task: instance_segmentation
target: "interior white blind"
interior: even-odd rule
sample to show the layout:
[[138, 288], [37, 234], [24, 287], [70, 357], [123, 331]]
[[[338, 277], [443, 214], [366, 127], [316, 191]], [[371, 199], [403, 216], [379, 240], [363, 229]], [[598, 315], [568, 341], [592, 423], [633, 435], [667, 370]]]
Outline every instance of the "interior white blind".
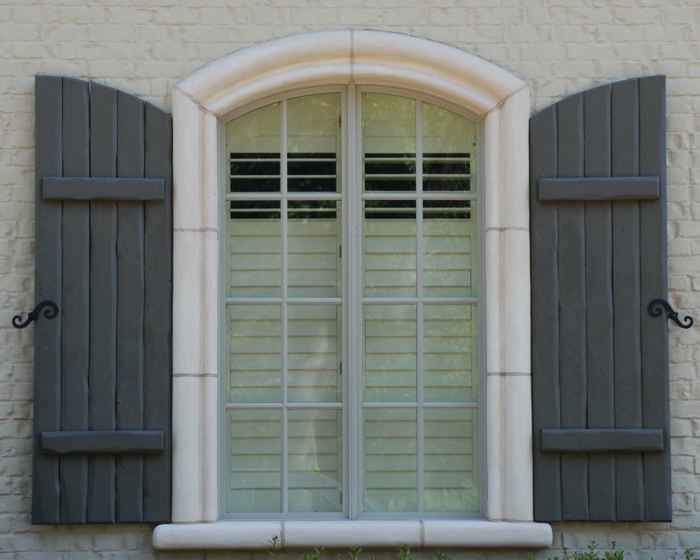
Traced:
[[[343, 117], [340, 94], [319, 94], [287, 99], [240, 116], [226, 126], [230, 171], [227, 194], [226, 405], [225, 512], [230, 516], [361, 515], [466, 515], [479, 510], [477, 227], [475, 184], [473, 170], [476, 128], [469, 120], [431, 104], [404, 97], [371, 93], [362, 94], [358, 122], [350, 123]], [[342, 185], [343, 123], [360, 135], [358, 184]], [[358, 253], [361, 283], [355, 286], [343, 275], [345, 258]], [[349, 408], [356, 407], [360, 423], [342, 425]], [[348, 203], [351, 190], [360, 190], [360, 206]], [[345, 225], [352, 213], [358, 231], [348, 233]], [[342, 364], [348, 352], [353, 352], [355, 369]], [[348, 478], [359, 457], [361, 466], [359, 477]]]

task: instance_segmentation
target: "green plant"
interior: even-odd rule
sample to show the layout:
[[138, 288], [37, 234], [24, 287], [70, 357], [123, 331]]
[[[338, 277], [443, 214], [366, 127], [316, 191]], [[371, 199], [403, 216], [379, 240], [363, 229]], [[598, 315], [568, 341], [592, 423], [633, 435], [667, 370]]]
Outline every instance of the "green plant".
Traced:
[[[550, 557], [546, 560], [625, 560], [625, 552], [617, 547], [616, 541], [612, 541], [606, 549], [600, 549], [596, 542], [590, 541], [584, 551], [571, 551], [566, 547], [562, 547], [562, 556]], [[268, 553], [272, 560], [283, 560], [285, 556], [278, 553], [283, 549], [279, 536], [275, 535], [268, 541], [272, 546]], [[321, 560], [326, 553], [325, 547], [315, 547], [312, 553], [299, 555], [297, 560]], [[396, 549], [396, 553], [391, 560], [416, 560], [411, 555], [411, 547], [406, 544], [402, 547]], [[363, 549], [359, 547], [351, 547], [347, 553], [349, 560], [359, 560]], [[432, 553], [435, 560], [453, 560], [450, 555], [438, 549]], [[683, 560], [699, 560], [692, 550], [688, 549], [684, 551]], [[525, 555], [525, 560], [535, 560], [534, 554], [528, 551]], [[346, 560], [343, 554], [337, 554], [337, 560]], [[381, 560], [376, 556], [372, 556], [370, 560]]]
[[606, 560], [624, 560], [624, 552], [621, 550], [616, 548], [616, 542], [612, 540], [610, 547], [604, 552], [603, 559]]
[[[624, 551], [617, 548], [616, 542], [613, 541], [607, 549], [602, 551], [598, 549], [598, 544], [591, 540], [584, 551], [571, 551], [566, 547], [562, 547], [562, 557], [555, 556], [547, 558], [550, 560], [624, 560]], [[535, 560], [530, 552], [528, 557], [527, 555], [525, 560]]]
[[275, 535], [268, 541], [272, 546], [272, 550], [267, 552], [272, 558], [274, 560], [281, 560], [285, 557], [282, 555], [278, 556], [278, 553], [281, 549], [281, 542], [279, 536]]
[[445, 553], [440, 550], [438, 550], [433, 553], [433, 555], [436, 559], [437, 560], [452, 560], [452, 557]]
[[395, 560], [414, 560], [410, 553], [410, 549], [409, 545], [405, 544], [403, 548], [398, 548], [397, 551], [397, 555], [395, 556]]

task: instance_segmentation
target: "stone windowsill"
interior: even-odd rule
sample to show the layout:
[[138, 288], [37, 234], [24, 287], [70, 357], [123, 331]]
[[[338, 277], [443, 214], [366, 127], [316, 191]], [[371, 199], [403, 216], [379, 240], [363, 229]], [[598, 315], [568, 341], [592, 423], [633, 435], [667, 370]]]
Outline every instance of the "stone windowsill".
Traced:
[[153, 536], [153, 546], [159, 550], [269, 550], [271, 537], [278, 535], [284, 548], [309, 548], [320, 546], [333, 549], [359, 546], [366, 548], [399, 547], [407, 544], [414, 548], [458, 547], [465, 548], [546, 548], [552, 544], [552, 530], [549, 524], [529, 522], [503, 522], [480, 520], [382, 520], [252, 521], [224, 520], [212, 523], [167, 524], [156, 527]]

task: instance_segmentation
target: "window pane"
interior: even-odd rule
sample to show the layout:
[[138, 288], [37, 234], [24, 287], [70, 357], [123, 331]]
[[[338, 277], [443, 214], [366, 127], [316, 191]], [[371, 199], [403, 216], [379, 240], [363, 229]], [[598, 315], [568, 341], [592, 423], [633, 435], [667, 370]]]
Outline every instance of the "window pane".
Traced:
[[226, 508], [227, 513], [273, 513], [281, 511], [281, 457], [282, 443], [281, 410], [231, 410], [227, 412], [228, 440], [228, 482]]
[[362, 108], [362, 129], [364, 164], [364, 191], [401, 191], [416, 192], [415, 168], [416, 142], [416, 102], [412, 99], [397, 96], [373, 93], [363, 93], [361, 98]]
[[476, 214], [473, 201], [445, 200], [425, 200], [423, 215], [423, 288], [424, 297], [476, 297], [477, 263]]
[[288, 503], [290, 512], [342, 512], [342, 450], [341, 446], [342, 414], [341, 410], [290, 410], [288, 414], [289, 427], [288, 432], [288, 476], [289, 484]]
[[341, 305], [288, 305], [288, 402], [338, 402], [342, 400], [341, 390], [340, 363], [342, 355], [341, 348]]
[[424, 401], [429, 402], [478, 402], [477, 338], [477, 307], [470, 305], [423, 305], [423, 361]]
[[288, 201], [288, 296], [292, 298], [299, 297], [339, 297], [341, 289], [341, 259], [339, 250], [342, 238], [340, 201], [295, 201]]
[[281, 402], [281, 314], [279, 305], [235, 305], [228, 307], [229, 337], [230, 383], [229, 402]]
[[364, 402], [416, 402], [416, 305], [364, 305]]
[[416, 240], [415, 201], [383, 201], [365, 201], [363, 216], [364, 279], [364, 296], [370, 298], [416, 297]]
[[365, 458], [364, 471], [364, 513], [380, 512], [417, 512], [417, 459], [416, 422], [417, 414], [415, 409], [365, 409], [363, 433]]
[[341, 106], [341, 94], [331, 93], [294, 98], [287, 101], [288, 170], [288, 192], [340, 192], [340, 164], [341, 142], [340, 126]]
[[461, 409], [424, 409], [424, 511], [444, 511], [477, 512], [479, 508], [478, 499], [478, 456], [477, 413], [476, 409]]
[[226, 136], [227, 150], [230, 160], [230, 175], [229, 188], [230, 192], [280, 192], [280, 103], [274, 103], [251, 112], [235, 119], [226, 125]]
[[476, 125], [467, 119], [452, 112], [428, 103], [422, 103], [423, 177], [423, 191], [472, 191], [472, 165], [473, 153], [476, 142]]
[[229, 297], [281, 297], [281, 238], [280, 201], [229, 201], [230, 209], [227, 222], [228, 238], [228, 247], [230, 258], [229, 287]]

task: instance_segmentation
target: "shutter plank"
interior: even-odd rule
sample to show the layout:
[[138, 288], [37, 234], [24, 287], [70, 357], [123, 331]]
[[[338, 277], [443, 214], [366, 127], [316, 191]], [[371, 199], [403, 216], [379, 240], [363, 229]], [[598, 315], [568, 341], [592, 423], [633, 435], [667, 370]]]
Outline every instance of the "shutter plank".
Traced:
[[[640, 306], [640, 228], [639, 201], [616, 201], [612, 203], [613, 223], [614, 354], [615, 358], [615, 427], [620, 428], [642, 428], [641, 393]], [[639, 109], [637, 80], [627, 80], [612, 85], [612, 176], [639, 176]], [[617, 519], [621, 521], [643, 520], [643, 504], [642, 463], [641, 454], [619, 454], [616, 458], [616, 485]]]
[[[588, 379], [587, 428], [614, 428], [613, 302], [612, 298], [612, 207], [609, 201], [586, 202], [586, 267], [587, 337], [586, 358]], [[611, 85], [606, 85], [584, 92], [585, 155], [584, 170], [586, 177], [610, 177], [611, 170]], [[615, 520], [615, 470], [614, 455], [609, 453], [588, 456], [589, 480], [589, 512], [591, 520]]]
[[667, 298], [667, 286], [666, 157], [665, 76], [656, 76], [639, 79], [640, 127], [640, 176], [659, 176], [659, 201], [640, 201], [641, 239], [641, 301], [643, 310], [641, 320], [643, 427], [664, 429], [664, 455], [647, 454], [643, 455], [645, 521], [670, 521], [672, 513], [671, 506], [671, 469], [668, 358], [668, 321], [652, 318], [644, 311], [650, 300], [657, 298]]
[[[89, 208], [85, 203], [65, 202], [63, 206], [63, 253], [62, 257], [63, 293], [60, 319], [62, 323], [61, 430], [87, 430], [88, 424], [89, 303]], [[68, 78], [63, 78], [63, 174], [73, 176], [89, 176], [89, 91], [87, 82]], [[88, 472], [87, 457], [61, 457], [60, 462], [61, 523], [86, 523]]]
[[[37, 76], [35, 82], [35, 116], [36, 120], [35, 151], [35, 301], [52, 300], [62, 309], [61, 277], [62, 238], [61, 234], [62, 202], [42, 202], [41, 197], [41, 181], [44, 176], [62, 176], [62, 77]], [[34, 323], [34, 393], [32, 505], [32, 522], [38, 524], [59, 523], [59, 458], [43, 456], [40, 452], [40, 432], [60, 429], [61, 379], [61, 318], [53, 320], [40, 320]]]
[[[144, 305], [144, 243], [143, 202], [118, 202], [117, 267], [117, 430], [138, 430], [143, 428], [143, 360], [144, 352], [143, 329]], [[144, 109], [142, 101], [125, 93], [118, 92], [118, 104], [117, 171], [119, 177], [144, 177]], [[116, 521], [122, 523], [143, 521], [143, 456], [123, 456], [116, 459]]]
[[[90, 267], [90, 390], [89, 430], [107, 431], [115, 429], [116, 375], [117, 267], [116, 256], [117, 234], [117, 203], [97, 201], [89, 203], [91, 216], [90, 227], [91, 248]], [[117, 154], [117, 91], [94, 83], [91, 88], [91, 175], [98, 177], [115, 177]], [[113, 523], [115, 519], [115, 458], [111, 456], [90, 456], [89, 461], [88, 496], [88, 523]]]
[[[559, 301], [560, 329], [559, 333], [561, 390], [561, 428], [586, 428], [586, 350], [585, 245], [585, 215], [583, 202], [559, 202]], [[558, 177], [581, 177], [584, 171], [583, 112], [583, 95], [574, 95], [557, 104], [557, 148], [558, 154], [557, 171]], [[562, 481], [562, 515], [564, 520], [588, 520], [588, 477], [587, 458], [585, 454], [568, 454], [561, 457]]]
[[145, 109], [145, 177], [165, 177], [164, 202], [150, 203], [145, 204], [145, 305], [144, 328], [145, 345], [144, 380], [144, 430], [162, 430], [165, 438], [165, 453], [144, 457], [144, 522], [164, 522], [170, 520], [171, 512], [170, 488], [171, 484], [170, 453], [171, 381], [172, 250], [172, 160], [172, 127], [170, 115], [147, 103]]
[[[532, 310], [532, 382], [533, 424], [536, 434], [544, 427], [555, 428], [560, 427], [558, 276], [558, 208], [557, 204], [540, 204], [537, 200], [537, 181], [542, 177], [555, 177], [557, 172], [557, 134], [556, 107], [552, 106], [533, 116], [530, 122], [530, 163]], [[542, 521], [558, 521], [562, 520], [561, 503], [561, 475], [559, 455], [541, 453], [541, 438], [534, 437], [534, 502], [535, 518]]]

